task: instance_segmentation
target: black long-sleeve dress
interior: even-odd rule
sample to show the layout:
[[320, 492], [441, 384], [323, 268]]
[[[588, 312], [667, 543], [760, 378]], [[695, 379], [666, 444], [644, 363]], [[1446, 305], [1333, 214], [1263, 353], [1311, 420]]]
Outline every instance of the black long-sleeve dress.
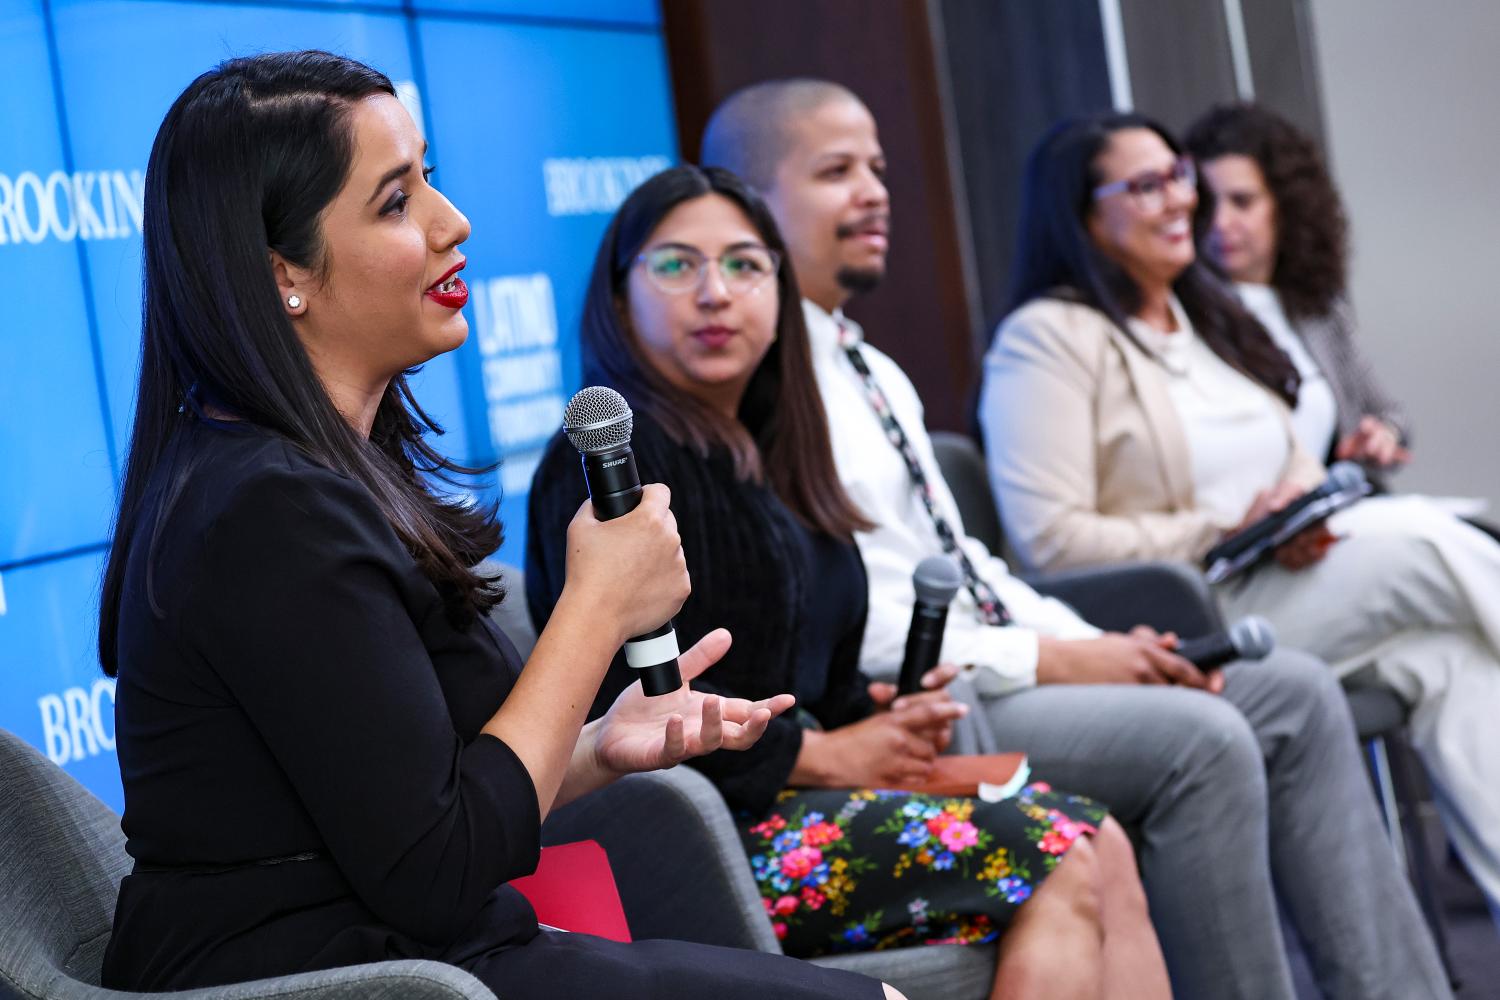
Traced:
[[[787, 789], [808, 726], [833, 730], [863, 720], [875, 711], [857, 662], [868, 606], [866, 574], [854, 543], [809, 529], [766, 486], [738, 479], [728, 452], [716, 449], [703, 456], [675, 441], [638, 408], [632, 447], [643, 479], [667, 484], [694, 586], [675, 622], [684, 648], [715, 627], [729, 627], [734, 641], [725, 657], [693, 683], [696, 688], [754, 700], [790, 691], [798, 696], [799, 710], [774, 720], [756, 748], [744, 753], [716, 752], [689, 762], [712, 779], [738, 816], [741, 837], [766, 910], [787, 953], [803, 956], [923, 943], [991, 941], [1080, 836], [1098, 828], [1104, 808], [1036, 783], [1010, 799], [995, 803], [872, 789]], [[577, 453], [560, 435], [548, 446], [529, 496], [526, 586], [534, 622], [545, 624], [562, 590], [567, 524], [586, 495]], [[619, 655], [606, 678], [594, 710], [601, 713], [635, 675]]]
[[117, 744], [126, 802], [123, 825], [137, 867], [123, 882], [103, 973], [104, 986], [134, 990], [181, 989], [394, 958], [431, 958], [464, 967], [505, 997], [633, 996], [764, 997], [768, 981], [775, 995], [877, 997], [872, 980], [765, 955], [664, 941], [623, 945], [585, 935], [539, 932], [532, 908], [506, 881], [533, 871], [539, 851], [539, 809], [530, 775], [510, 747], [479, 731], [509, 693], [521, 667], [511, 643], [486, 619], [457, 626], [364, 487], [314, 463], [280, 437], [247, 423], [197, 424], [180, 439], [174, 460], [158, 469], [146, 510], [168, 490], [178, 495], [158, 525], [143, 524], [129, 553], [118, 649]]

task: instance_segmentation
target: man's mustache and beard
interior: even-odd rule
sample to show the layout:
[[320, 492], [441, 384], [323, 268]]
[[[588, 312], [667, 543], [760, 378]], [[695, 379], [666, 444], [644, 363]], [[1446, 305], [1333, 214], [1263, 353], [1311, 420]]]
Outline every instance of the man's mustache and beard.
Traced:
[[[883, 279], [885, 270], [882, 266], [859, 268], [849, 266], [840, 267], [835, 277], [840, 287], [853, 294], [867, 293], [877, 288]], [[839, 225], [835, 232], [838, 239], [844, 240], [872, 230], [886, 236], [889, 231], [889, 215], [885, 213], [873, 213], [850, 222]]]

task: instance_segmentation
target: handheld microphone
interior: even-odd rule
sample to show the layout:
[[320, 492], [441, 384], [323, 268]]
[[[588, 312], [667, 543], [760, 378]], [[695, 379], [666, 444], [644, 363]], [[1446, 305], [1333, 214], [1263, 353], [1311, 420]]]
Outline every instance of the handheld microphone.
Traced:
[[962, 573], [950, 558], [932, 555], [919, 563], [913, 575], [915, 599], [898, 685], [899, 694], [910, 694], [921, 690], [921, 678], [938, 663], [949, 606], [954, 596], [963, 583]]
[[[584, 388], [574, 395], [564, 411], [564, 429], [569, 440], [581, 453], [584, 475], [596, 518], [604, 522], [627, 514], [639, 505], [643, 490], [630, 443], [633, 426], [633, 414], [623, 397], [613, 389], [597, 386]], [[669, 621], [649, 633], [629, 639], [624, 646], [628, 666], [638, 671], [646, 696], [661, 696], [672, 692], [683, 686], [678, 662], [679, 650], [673, 621]]]
[[1252, 615], [1241, 619], [1227, 630], [1180, 642], [1175, 652], [1203, 670], [1208, 670], [1236, 660], [1261, 660], [1274, 649], [1276, 641], [1274, 629], [1266, 619]]

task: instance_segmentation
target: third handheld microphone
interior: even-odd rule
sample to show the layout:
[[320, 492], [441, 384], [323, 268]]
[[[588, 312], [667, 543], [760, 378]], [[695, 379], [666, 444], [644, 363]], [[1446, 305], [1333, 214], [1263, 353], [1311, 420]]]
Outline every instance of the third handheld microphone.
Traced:
[[1180, 641], [1175, 652], [1205, 671], [1235, 660], [1261, 660], [1275, 648], [1275, 631], [1266, 619], [1252, 615], [1241, 619], [1227, 630], [1196, 638]]

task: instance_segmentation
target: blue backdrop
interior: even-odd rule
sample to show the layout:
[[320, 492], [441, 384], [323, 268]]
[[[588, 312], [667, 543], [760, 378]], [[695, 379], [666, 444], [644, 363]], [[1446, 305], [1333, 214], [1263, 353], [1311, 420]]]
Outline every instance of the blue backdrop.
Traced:
[[429, 139], [435, 182], [469, 218], [470, 339], [461, 350], [431, 362], [416, 380], [419, 399], [447, 430], [443, 450], [470, 463], [502, 462], [487, 491], [499, 496], [508, 539], [498, 557], [520, 563], [526, 489], [541, 446], [560, 423], [563, 404], [578, 383], [577, 327], [588, 270], [608, 216], [634, 184], [672, 162], [676, 154], [664, 50], [656, 0], [407, 0], [197, 3], [180, 0], [0, 0], [0, 124], [0, 494], [0, 725], [32, 741], [118, 810], [122, 804], [113, 745], [113, 684], [101, 675], [95, 653], [99, 577], [129, 431], [139, 346], [140, 230], [143, 175], [155, 130], [172, 99], [197, 75], [228, 56], [275, 50], [321, 47], [367, 62], [390, 76]]

